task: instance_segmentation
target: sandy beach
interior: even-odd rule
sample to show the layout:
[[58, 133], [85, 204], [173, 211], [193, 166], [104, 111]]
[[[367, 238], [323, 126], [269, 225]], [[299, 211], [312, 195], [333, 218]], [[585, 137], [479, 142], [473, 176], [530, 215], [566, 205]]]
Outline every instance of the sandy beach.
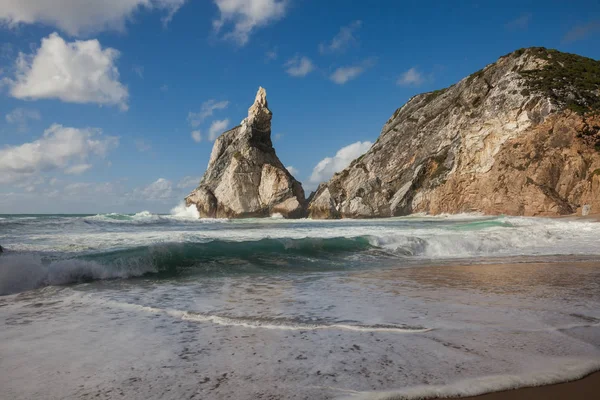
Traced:
[[[578, 379], [600, 369], [600, 258], [597, 247], [600, 225], [584, 220], [501, 217], [419, 217], [362, 221], [293, 221], [267, 220], [210, 222], [144, 213], [132, 215], [47, 216], [35, 217], [7, 216], [0, 223], [8, 233], [2, 241], [8, 250], [0, 259], [0, 321], [1, 399], [80, 399], [84, 398], [171, 399], [308, 399], [312, 400], [459, 397]], [[500, 398], [550, 398], [544, 393], [564, 393], [565, 398], [589, 398], [598, 386], [597, 376], [576, 383], [491, 394]]]

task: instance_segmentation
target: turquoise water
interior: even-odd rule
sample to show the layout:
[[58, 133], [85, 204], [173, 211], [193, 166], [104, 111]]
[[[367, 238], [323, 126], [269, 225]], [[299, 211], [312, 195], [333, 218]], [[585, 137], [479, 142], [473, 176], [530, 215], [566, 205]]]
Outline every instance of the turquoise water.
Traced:
[[228, 220], [198, 220], [190, 213], [159, 215], [144, 212], [135, 214], [77, 215], [0, 215], [0, 244], [7, 249], [0, 257], [0, 384], [7, 399], [112, 397], [114, 393], [128, 399], [381, 398], [419, 398], [429, 393], [461, 395], [571, 379], [600, 368], [600, 224], [576, 220], [473, 216], [411, 217], [376, 220], [321, 221], [272, 219]]

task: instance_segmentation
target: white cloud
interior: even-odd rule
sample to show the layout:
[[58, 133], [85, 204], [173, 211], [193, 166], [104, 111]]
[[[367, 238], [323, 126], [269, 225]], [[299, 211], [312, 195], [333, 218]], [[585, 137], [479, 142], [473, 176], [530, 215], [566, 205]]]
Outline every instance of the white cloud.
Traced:
[[73, 194], [80, 194], [92, 188], [94, 186], [90, 183], [84, 182], [78, 182], [74, 183], [68, 184], [63, 187], [64, 191], [72, 195]]
[[187, 176], [183, 178], [177, 183], [177, 188], [180, 189], [189, 189], [196, 188], [199, 184], [201, 177], [193, 176]]
[[202, 140], [202, 135], [200, 130], [195, 130], [191, 132], [191, 136], [193, 140], [197, 143], [200, 143]]
[[330, 77], [331, 80], [337, 84], [341, 85], [346, 83], [351, 80], [355, 79], [375, 64], [375, 59], [367, 59], [360, 64], [352, 66], [342, 67], [336, 69]]
[[344, 147], [338, 151], [334, 157], [328, 157], [320, 161], [314, 168], [310, 180], [311, 183], [318, 184], [331, 178], [336, 173], [341, 171], [350, 165], [352, 161], [367, 152], [371, 148], [372, 144], [370, 141], [361, 142], [360, 141]]
[[422, 74], [422, 73], [417, 70], [416, 67], [412, 67], [401, 75], [397, 80], [397, 84], [401, 86], [410, 86], [412, 85], [417, 86], [423, 83], [425, 79]]
[[0, 22], [10, 27], [15, 27], [21, 24], [27, 24], [40, 23], [57, 28], [73, 36], [78, 36], [106, 30], [114, 30], [123, 31], [127, 20], [131, 18], [135, 12], [143, 8], [164, 10], [166, 14], [163, 18], [163, 23], [168, 23], [180, 7], [184, 4], [186, 0], [1, 0], [0, 5]]
[[355, 35], [355, 33], [362, 25], [362, 21], [358, 20], [353, 22], [349, 25], [341, 28], [338, 34], [328, 43], [321, 43], [319, 46], [319, 50], [321, 54], [336, 53], [340, 53], [346, 51], [350, 47], [357, 44], [358, 40]]
[[249, 40], [251, 33], [258, 27], [264, 26], [284, 17], [289, 0], [214, 0], [220, 12], [220, 18], [213, 21], [213, 27], [218, 34], [226, 24], [233, 24], [233, 29], [225, 34], [223, 38], [233, 40], [241, 46], [245, 45]]
[[297, 77], [303, 77], [307, 75], [315, 69], [314, 65], [311, 60], [307, 57], [303, 56], [296, 56], [288, 61], [283, 65], [286, 67], [286, 71], [290, 76]]
[[94, 128], [77, 129], [54, 124], [44, 132], [43, 136], [37, 140], [17, 146], [6, 146], [0, 150], [0, 182], [6, 183], [20, 181], [30, 178], [44, 172], [59, 169], [67, 173], [83, 172], [87, 160], [93, 156], [104, 157], [108, 151], [117, 146], [119, 141], [118, 137], [102, 136], [102, 129]]
[[11, 93], [14, 98], [34, 100], [56, 98], [66, 102], [81, 103], [95, 103], [103, 105], [118, 105], [125, 111], [127, 107], [128, 89], [119, 82], [119, 73], [117, 68], [114, 64], [119, 55], [117, 50], [110, 48], [102, 49], [101, 44], [96, 40], [65, 42], [56, 32], [42, 40], [41, 46], [35, 54], [27, 55], [20, 53], [16, 65], [16, 77], [11, 83]]
[[299, 170], [292, 166], [287, 166], [286, 168], [291, 175], [295, 176], [299, 175]]
[[201, 105], [201, 109], [198, 113], [190, 112], [188, 114], [188, 121], [192, 127], [197, 127], [207, 118], [212, 116], [216, 110], [222, 110], [228, 108], [229, 102], [227, 101], [222, 101], [218, 102], [212, 99], [205, 102]]
[[71, 175], [79, 175], [92, 168], [92, 164], [78, 164], [69, 167], [65, 169], [64, 173]]
[[146, 200], [158, 201], [163, 200], [170, 200], [174, 197], [173, 186], [172, 182], [164, 178], [159, 178], [159, 179], [145, 187], [136, 189], [133, 194], [134, 197], [140, 198], [140, 197]]
[[39, 120], [42, 118], [38, 110], [32, 109], [20, 108], [16, 108], [5, 116], [6, 121], [10, 124], [15, 124], [20, 132], [26, 132], [28, 129], [28, 120]]
[[228, 128], [229, 124], [229, 119], [224, 119], [226, 120], [219, 120], [213, 121], [209, 129], [208, 138], [211, 141], [215, 141], [220, 134], [224, 132]]

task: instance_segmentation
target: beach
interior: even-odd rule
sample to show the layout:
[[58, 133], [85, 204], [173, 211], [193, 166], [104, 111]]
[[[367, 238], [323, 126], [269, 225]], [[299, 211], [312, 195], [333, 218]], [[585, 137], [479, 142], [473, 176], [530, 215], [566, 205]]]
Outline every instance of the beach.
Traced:
[[[517, 389], [579, 379], [600, 370], [600, 257], [597, 246], [600, 224], [584, 220], [469, 216], [416, 217], [360, 221], [289, 221], [283, 220], [205, 221], [174, 215], [135, 214], [29, 217], [3, 216], [1, 239], [7, 250], [0, 258], [0, 324], [0, 384], [7, 399], [49, 398], [210, 399], [371, 399], [463, 397], [512, 389], [492, 396], [516, 396], [553, 388]], [[597, 382], [597, 374], [565, 386], [583, 390]]]

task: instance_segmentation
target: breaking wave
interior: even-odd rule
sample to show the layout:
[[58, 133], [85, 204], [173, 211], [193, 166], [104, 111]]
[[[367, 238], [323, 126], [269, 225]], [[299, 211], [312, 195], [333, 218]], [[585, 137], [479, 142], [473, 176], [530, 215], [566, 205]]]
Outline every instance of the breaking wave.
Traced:
[[[251, 221], [198, 220], [194, 208], [181, 205], [173, 209], [172, 215], [157, 215], [146, 211], [135, 214], [104, 214], [93, 216], [70, 217], [50, 216], [33, 219], [37, 225], [29, 226], [31, 220], [23, 217], [8, 219], [18, 225], [2, 225], [11, 234], [20, 234], [24, 242], [1, 243], [7, 250], [0, 259], [0, 294], [14, 293], [39, 287], [107, 279], [123, 279], [151, 275], [161, 279], [192, 275], [221, 276], [252, 273], [311, 272], [397, 265], [414, 260], [434, 260], [567, 255], [600, 256], [596, 240], [600, 232], [599, 223], [518, 218], [452, 219], [439, 218], [391, 220], [385, 222], [345, 221], [334, 222], [300, 221], [289, 222], [270, 219]], [[65, 219], [82, 226], [60, 227]], [[171, 224], [158, 228], [151, 224]], [[76, 233], [69, 235], [72, 228]]]
[[263, 273], [288, 271], [325, 270], [331, 268], [339, 269], [344, 267], [334, 262], [343, 260], [345, 255], [368, 250], [372, 247], [368, 239], [360, 238], [302, 239], [264, 239], [256, 241], [232, 242], [217, 240], [204, 243], [172, 243], [90, 254], [66, 259], [57, 259], [37, 254], [7, 254], [0, 258], [0, 295], [15, 293], [49, 285], [61, 285], [99, 280], [138, 277], [148, 274], [154, 274], [161, 278], [167, 278], [185, 275], [226, 275], [244, 273]]

